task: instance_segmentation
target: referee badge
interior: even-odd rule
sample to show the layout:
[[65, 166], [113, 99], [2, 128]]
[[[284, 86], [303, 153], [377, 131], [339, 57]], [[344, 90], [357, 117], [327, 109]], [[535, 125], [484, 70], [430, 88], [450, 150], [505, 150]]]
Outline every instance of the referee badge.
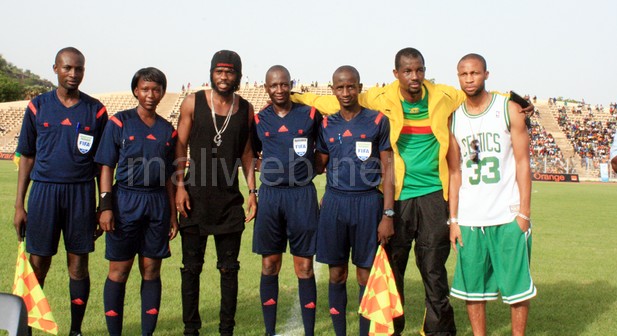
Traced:
[[293, 146], [295, 153], [299, 156], [303, 156], [307, 153], [308, 139], [306, 138], [294, 138], [293, 141]]
[[363, 141], [357, 141], [356, 144], [356, 154], [358, 158], [362, 161], [366, 161], [371, 155], [372, 149], [372, 144], [371, 142]]
[[93, 144], [94, 136], [81, 133], [78, 134], [77, 143], [78, 149], [81, 154], [85, 154], [89, 152]]

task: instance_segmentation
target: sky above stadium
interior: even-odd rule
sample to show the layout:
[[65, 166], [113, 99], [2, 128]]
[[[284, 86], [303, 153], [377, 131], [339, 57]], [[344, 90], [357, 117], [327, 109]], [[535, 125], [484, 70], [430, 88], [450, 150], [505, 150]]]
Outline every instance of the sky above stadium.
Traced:
[[426, 77], [458, 87], [456, 64], [463, 55], [473, 52], [483, 55], [487, 60], [490, 73], [487, 89], [501, 91], [511, 90], [544, 98], [561, 96], [603, 105], [617, 101], [617, 2], [608, 0], [564, 1], [523, 0], [515, 1], [478, 0], [406, 1], [264, 0], [210, 1], [187, 0], [175, 1], [153, 0], [147, 1], [3, 0], [0, 24], [0, 53], [12, 64], [57, 82], [51, 66], [56, 52], [62, 47], [75, 46], [86, 55], [86, 76], [80, 89], [89, 93], [129, 91], [132, 75], [140, 68], [153, 65], [167, 74], [169, 92], [179, 92], [184, 83], [195, 87], [209, 80], [209, 63], [214, 52], [223, 48], [238, 51], [243, 61], [243, 84], [263, 81], [265, 72], [271, 65], [282, 64], [290, 70], [292, 77], [306, 83], [314, 81], [325, 84], [339, 65], [350, 64], [359, 70], [365, 87], [393, 80], [394, 54], [403, 47], [415, 47], [423, 53], [427, 68]]

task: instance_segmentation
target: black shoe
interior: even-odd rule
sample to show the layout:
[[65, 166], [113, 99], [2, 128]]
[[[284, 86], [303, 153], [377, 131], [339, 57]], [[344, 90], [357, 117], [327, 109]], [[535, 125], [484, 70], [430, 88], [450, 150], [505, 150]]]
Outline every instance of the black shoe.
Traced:
[[81, 332], [82, 331], [70, 331], [69, 336], [83, 336]]

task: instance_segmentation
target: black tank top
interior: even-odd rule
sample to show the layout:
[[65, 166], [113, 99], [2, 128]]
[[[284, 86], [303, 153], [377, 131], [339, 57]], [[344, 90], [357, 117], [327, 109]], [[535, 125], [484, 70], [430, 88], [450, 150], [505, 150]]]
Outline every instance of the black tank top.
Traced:
[[[231, 117], [227, 128], [222, 134], [222, 143], [218, 148], [214, 142], [216, 132], [212, 119], [211, 110], [206, 101], [205, 91], [197, 91], [195, 95], [194, 117], [190, 135], [189, 145], [191, 159], [188, 173], [185, 178], [185, 184], [190, 197], [192, 210], [187, 218], [180, 217], [180, 223], [182, 227], [199, 225], [201, 234], [222, 234], [242, 231], [244, 227], [244, 211], [242, 207], [244, 200], [238, 185], [238, 169], [241, 165], [241, 160], [249, 135], [249, 103], [244, 99], [240, 97], [238, 111]], [[217, 126], [220, 130], [226, 117], [216, 115]]]

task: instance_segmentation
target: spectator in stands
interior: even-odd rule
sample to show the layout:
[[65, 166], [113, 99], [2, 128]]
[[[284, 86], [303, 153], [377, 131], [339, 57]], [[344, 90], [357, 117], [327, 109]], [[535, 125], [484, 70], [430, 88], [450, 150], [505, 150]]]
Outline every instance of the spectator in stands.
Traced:
[[[90, 292], [90, 281], [88, 269], [88, 254], [94, 250], [94, 241], [97, 236], [96, 219], [95, 178], [98, 170], [94, 157], [108, 118], [106, 108], [97, 100], [78, 90], [85, 72], [85, 56], [73, 46], [58, 50], [53, 67], [58, 79], [58, 89], [36, 96], [26, 108], [17, 149], [22, 154], [19, 168], [14, 223], [20, 242], [25, 228], [26, 246], [37, 279], [43, 286], [53, 258], [56, 253], [61, 233], [63, 234], [67, 258], [71, 312], [70, 336], [81, 335], [81, 328]], [[24, 202], [30, 181], [33, 181], [28, 200], [28, 213], [26, 214]]]
[[[199, 312], [199, 299], [200, 279], [208, 236], [213, 234], [217, 256], [217, 267], [220, 273], [220, 288], [221, 294], [219, 331], [221, 335], [233, 335], [237, 303], [239, 263], [238, 259], [242, 233], [246, 222], [254, 218], [257, 207], [252, 145], [249, 136], [254, 118], [252, 104], [235, 94], [241, 82], [242, 68], [240, 56], [233, 51], [222, 50], [215, 53], [211, 61], [210, 74], [212, 89], [199, 91], [188, 95], [181, 104], [176, 149], [176, 207], [180, 215], [180, 230], [182, 241], [183, 266], [181, 270], [184, 335], [198, 335], [202, 322]], [[244, 199], [238, 185], [238, 161], [241, 164], [249, 190], [246, 218], [243, 209]], [[191, 161], [188, 174], [184, 174], [187, 163], [187, 150], [190, 145]]]
[[531, 124], [530, 135], [530, 152], [532, 171], [536, 172], [557, 173], [566, 173], [566, 167], [564, 167], [564, 161], [563, 156], [552, 135], [552, 134], [546, 132], [544, 128], [538, 123], [536, 114], [531, 119], [530, 126]]

